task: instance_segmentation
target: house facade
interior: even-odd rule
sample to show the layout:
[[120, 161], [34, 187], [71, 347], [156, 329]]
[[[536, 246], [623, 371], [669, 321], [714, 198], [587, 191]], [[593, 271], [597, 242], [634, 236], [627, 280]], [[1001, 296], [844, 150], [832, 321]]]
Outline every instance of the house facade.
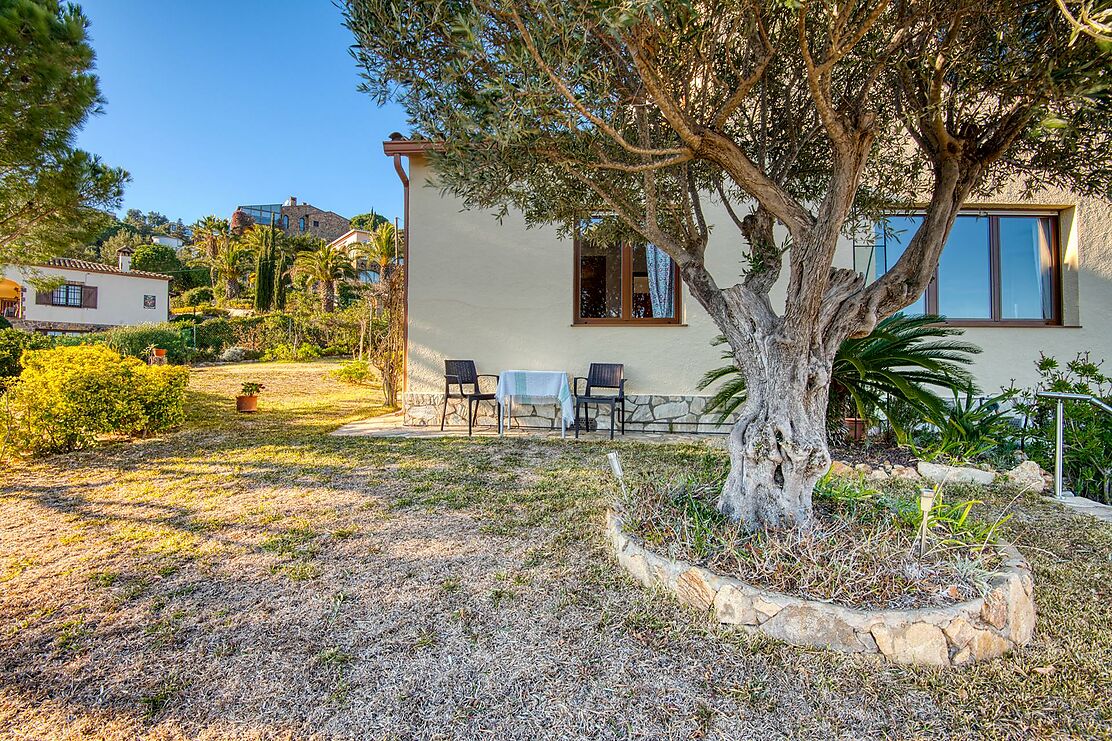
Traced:
[[284, 203], [276, 204], [239, 205], [231, 217], [231, 228], [238, 233], [254, 225], [268, 226], [272, 224], [288, 235], [307, 234], [324, 239], [331, 242], [350, 230], [350, 220], [334, 212], [319, 208], [307, 203], [299, 203], [297, 197], [291, 195]]
[[[165, 321], [168, 317], [170, 276], [130, 269], [130, 250], [121, 250], [118, 264], [114, 266], [61, 257], [42, 265], [21, 267], [7, 266], [0, 273], [0, 312], [13, 326], [31, 331], [55, 334], [86, 333], [123, 325], [134, 325]], [[32, 282], [45, 280], [56, 286], [51, 290], [38, 290]]]
[[[474, 359], [481, 374], [513, 369], [561, 370], [583, 377], [592, 361], [625, 364], [630, 428], [681, 431], [720, 429], [702, 410], [712, 390], [697, 389], [704, 372], [724, 364], [712, 341], [719, 333], [709, 315], [691, 297], [667, 257], [650, 245], [597, 244], [586, 237], [562, 238], [552, 225], [527, 229], [522, 214], [512, 211], [500, 221], [490, 213], [465, 209], [459, 200], [441, 193], [419, 143], [396, 138], [384, 144], [406, 186], [408, 310], [406, 376], [403, 397], [407, 424], [439, 424], [445, 359]], [[970, 203], [953, 229], [934, 281], [916, 308], [944, 314], [983, 350], [972, 370], [986, 394], [1011, 384], [1028, 385], [1036, 380], [1035, 363], [1041, 352], [1068, 361], [1080, 350], [1090, 350], [1094, 359], [1112, 360], [1112, 203], [1051, 190], [1024, 201], [1016, 190], [986, 203]], [[835, 265], [856, 269], [872, 280], [895, 263], [916, 226], [916, 213], [892, 214], [888, 228], [839, 244]], [[723, 207], [707, 198], [706, 215], [711, 227], [706, 264], [720, 286], [740, 280], [743, 266], [737, 233]], [[522, 409], [520, 423], [549, 426], [555, 413], [543, 405]], [[772, 293], [774, 305], [783, 302], [786, 273]]]
[[[370, 242], [374, 239], [374, 232], [365, 229], [353, 228], [328, 244], [332, 247], [342, 249], [351, 255], [358, 280], [364, 283], [376, 283], [380, 281], [379, 266], [361, 254], [358, 245]], [[395, 257], [390, 261], [394, 264], [400, 264], [400, 251], [398, 247], [405, 234], [398, 230], [396, 237], [395, 246]]]

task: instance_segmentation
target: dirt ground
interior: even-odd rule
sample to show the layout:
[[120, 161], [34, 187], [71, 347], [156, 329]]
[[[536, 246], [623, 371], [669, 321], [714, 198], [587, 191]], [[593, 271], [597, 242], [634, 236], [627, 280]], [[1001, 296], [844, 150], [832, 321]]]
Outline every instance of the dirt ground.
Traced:
[[[337, 438], [326, 434], [341, 424], [380, 413], [378, 390], [332, 382], [321, 364], [246, 364], [193, 370], [188, 424], [182, 430], [150, 440], [119, 443], [8, 468], [0, 482], [0, 739], [367, 739], [1009, 738], [1110, 736], [1112, 712], [1112, 529], [1031, 497], [1018, 502], [1007, 530], [1035, 565], [1039, 618], [1035, 643], [1005, 659], [962, 670], [913, 669], [816, 650], [802, 650], [712, 625], [705, 617], [632, 583], [609, 557], [601, 537], [601, 511], [614, 493], [604, 453], [618, 449], [631, 477], [669, 475], [723, 453], [702, 446], [538, 440]], [[258, 416], [235, 415], [232, 396], [245, 379], [266, 384]], [[987, 507], [1004, 507], [1014, 494], [987, 490]]]

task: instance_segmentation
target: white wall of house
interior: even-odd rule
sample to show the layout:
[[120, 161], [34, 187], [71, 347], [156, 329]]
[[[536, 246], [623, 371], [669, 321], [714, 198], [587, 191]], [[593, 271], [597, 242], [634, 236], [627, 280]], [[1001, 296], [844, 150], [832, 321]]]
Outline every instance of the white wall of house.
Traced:
[[[23, 319], [32, 322], [41, 322], [111, 326], [140, 324], [165, 321], [168, 315], [168, 280], [129, 274], [107, 273], [49, 266], [30, 268], [5, 267], [2, 276], [21, 285], [24, 291]], [[61, 277], [65, 282], [97, 287], [97, 304], [95, 308], [43, 305], [36, 303], [36, 290], [28, 280], [32, 278]], [[154, 308], [144, 306], [146, 296], [154, 296]]]
[[182, 239], [177, 237], [165, 235], [152, 235], [151, 238], [152, 243], [171, 247], [176, 250], [182, 247], [184, 243]]
[[[420, 156], [413, 156], [410, 167], [408, 391], [414, 393], [442, 392], [444, 358], [475, 358], [481, 374], [510, 369], [554, 369], [584, 376], [590, 362], [624, 362], [629, 394], [700, 395], [696, 387], [705, 370], [721, 365], [720, 350], [709, 343], [719, 333], [702, 307], [683, 290], [682, 325], [607, 326], [573, 325], [573, 242], [559, 237], [554, 226], [526, 229], [522, 215], [512, 211], [500, 224], [490, 213], [464, 210], [462, 203], [429, 186], [431, 171]], [[1112, 364], [1112, 206], [1106, 202], [1050, 192], [1025, 205], [1041, 204], [1058, 210], [1063, 260], [1064, 326], [967, 328], [966, 337], [984, 348], [974, 372], [987, 392], [1015, 381], [1024, 385], [1035, 380], [1034, 363], [1042, 351], [1065, 360], [1084, 349]], [[721, 287], [736, 283], [743, 271], [737, 231], [719, 205], [707, 204], [707, 219], [713, 226], [706, 256], [708, 267]], [[853, 267], [853, 245], [843, 239], [835, 262], [842, 267]], [[782, 305], [787, 270], [773, 293], [774, 302]], [[1020, 205], [1017, 194], [998, 197], [993, 205]]]

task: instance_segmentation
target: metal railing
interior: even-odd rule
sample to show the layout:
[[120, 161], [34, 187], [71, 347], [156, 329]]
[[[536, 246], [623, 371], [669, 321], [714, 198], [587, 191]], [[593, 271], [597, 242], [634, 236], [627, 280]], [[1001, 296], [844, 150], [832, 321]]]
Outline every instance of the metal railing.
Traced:
[[1041, 398], [1053, 399], [1056, 403], [1055, 469], [1054, 473], [1055, 485], [1054, 496], [1060, 499], [1063, 495], [1063, 465], [1064, 443], [1064, 423], [1065, 417], [1064, 402], [1068, 400], [1077, 401], [1086, 401], [1107, 413], [1112, 414], [1112, 407], [1107, 404], [1100, 399], [1088, 394], [1064, 392], [1040, 391], [1036, 395]]

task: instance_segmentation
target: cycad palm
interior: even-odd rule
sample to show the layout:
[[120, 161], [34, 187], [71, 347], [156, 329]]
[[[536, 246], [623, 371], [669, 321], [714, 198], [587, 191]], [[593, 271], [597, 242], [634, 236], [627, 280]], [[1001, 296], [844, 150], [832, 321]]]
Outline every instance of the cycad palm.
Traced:
[[[850, 400], [860, 418], [870, 418], [893, 399], [907, 403], [924, 418], [935, 417], [944, 402], [934, 388], [963, 392], [974, 387], [974, 381], [967, 367], [981, 350], [977, 345], [949, 338], [962, 334], [962, 330], [943, 326], [941, 317], [930, 315], [906, 315], [898, 313], [878, 323], [873, 332], [866, 337], [846, 340], [840, 346], [833, 364], [828, 409], [828, 428], [832, 428], [846, 412]], [[707, 403], [706, 412], [717, 411], [722, 422], [745, 402], [745, 384], [737, 367], [732, 364], [707, 372], [699, 385], [700, 390], [720, 381], [724, 382]], [[732, 360], [730, 353], [725, 351], [722, 358]], [[714, 344], [725, 342], [720, 336]]]
[[339, 280], [354, 278], [354, 270], [350, 255], [342, 248], [330, 245], [324, 245], [315, 250], [298, 253], [295, 259], [293, 270], [295, 274], [307, 277], [311, 284], [315, 284], [320, 294], [323, 312], [332, 312], [335, 306], [336, 285]]

